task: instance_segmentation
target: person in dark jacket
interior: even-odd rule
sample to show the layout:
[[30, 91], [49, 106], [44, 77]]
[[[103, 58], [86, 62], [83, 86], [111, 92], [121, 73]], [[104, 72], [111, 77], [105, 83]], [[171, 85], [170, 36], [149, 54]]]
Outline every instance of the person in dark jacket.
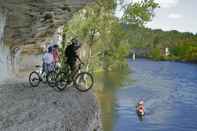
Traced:
[[64, 54], [66, 58], [66, 62], [70, 67], [72, 72], [74, 72], [76, 70], [77, 66], [77, 62], [78, 60], [82, 63], [80, 58], [77, 52], [78, 50], [81, 46], [81, 45], [78, 40], [74, 38], [74, 39], [71, 40], [71, 44], [67, 46], [67, 48], [65, 50]]

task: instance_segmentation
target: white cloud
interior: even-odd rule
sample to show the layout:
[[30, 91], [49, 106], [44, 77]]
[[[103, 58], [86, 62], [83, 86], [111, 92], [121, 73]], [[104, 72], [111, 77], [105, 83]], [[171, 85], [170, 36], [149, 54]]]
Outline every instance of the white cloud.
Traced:
[[159, 3], [160, 7], [167, 8], [174, 7], [178, 4], [179, 0], [155, 0], [155, 2]]
[[[132, 0], [132, 2], [140, 2], [144, 0], [142, 0]], [[129, 1], [130, 0], [128, 0], [128, 1]]]
[[[174, 7], [178, 4], [180, 0], [155, 0], [156, 3], [159, 3], [160, 7], [163, 8], [167, 8]], [[118, 5], [118, 6], [115, 13], [117, 17], [121, 17], [123, 14], [123, 10], [122, 10], [120, 5]], [[130, 4], [128, 3], [135, 2], [133, 3], [143, 1], [145, 0], [124, 0], [122, 1], [123, 3], [121, 4], [125, 5]]]
[[181, 14], [170, 14], [169, 13], [168, 18], [173, 19], [179, 19], [183, 17]]

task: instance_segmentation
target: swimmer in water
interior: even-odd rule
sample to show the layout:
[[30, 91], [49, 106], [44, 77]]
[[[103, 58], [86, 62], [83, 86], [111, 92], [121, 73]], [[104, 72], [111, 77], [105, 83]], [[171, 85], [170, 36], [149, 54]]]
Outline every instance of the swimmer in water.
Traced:
[[144, 116], [145, 112], [144, 105], [144, 101], [140, 100], [142, 101], [139, 101], [136, 107], [137, 114], [141, 116]]

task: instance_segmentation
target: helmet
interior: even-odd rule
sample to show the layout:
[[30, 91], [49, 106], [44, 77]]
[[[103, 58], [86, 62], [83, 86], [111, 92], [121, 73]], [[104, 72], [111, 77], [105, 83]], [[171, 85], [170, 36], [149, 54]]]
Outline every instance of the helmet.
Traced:
[[78, 43], [78, 39], [77, 38], [73, 38], [71, 41], [72, 44]]
[[52, 46], [54, 47], [52, 48], [58, 48], [60, 47], [56, 44]]
[[81, 45], [79, 41], [77, 40], [79, 39], [73, 38], [71, 41], [75, 49], [77, 49], [81, 47]]
[[48, 52], [51, 53], [53, 49], [51, 46], [49, 47], [48, 48]]

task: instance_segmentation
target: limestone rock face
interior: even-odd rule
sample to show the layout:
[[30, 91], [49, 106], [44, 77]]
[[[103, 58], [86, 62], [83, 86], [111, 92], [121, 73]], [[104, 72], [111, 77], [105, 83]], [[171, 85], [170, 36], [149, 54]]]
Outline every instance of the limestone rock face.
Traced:
[[73, 13], [81, 8], [87, 4], [91, 4], [94, 0], [0, 0], [0, 7], [6, 15], [7, 20], [6, 18], [5, 37], [5, 42], [7, 45], [11, 45], [11, 47], [19, 45], [34, 44], [46, 43], [52, 36], [57, 29], [59, 27], [65, 23], [72, 15]]

